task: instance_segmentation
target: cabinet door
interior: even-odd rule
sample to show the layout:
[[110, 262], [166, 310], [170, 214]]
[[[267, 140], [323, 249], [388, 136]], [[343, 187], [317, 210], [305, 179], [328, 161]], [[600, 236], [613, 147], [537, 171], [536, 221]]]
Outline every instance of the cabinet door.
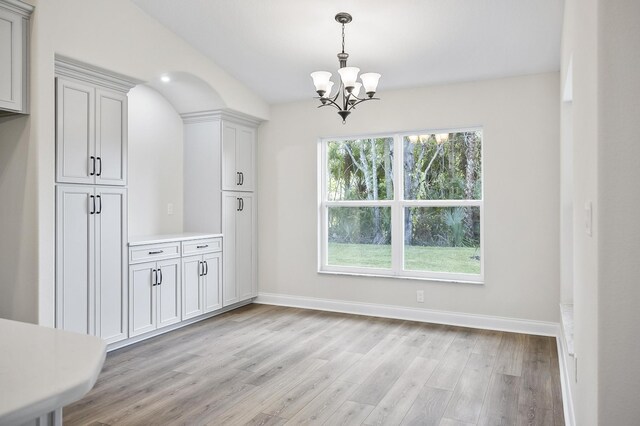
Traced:
[[129, 337], [133, 337], [148, 332], [155, 330], [157, 321], [155, 284], [156, 274], [156, 262], [147, 262], [149, 263], [136, 264], [129, 266]]
[[126, 189], [112, 188], [100, 188], [96, 191], [95, 242], [96, 310], [96, 334], [102, 338], [109, 344], [127, 338], [127, 301], [128, 297], [127, 280], [127, 194]]
[[56, 181], [63, 183], [71, 183], [94, 184], [96, 170], [94, 121], [95, 91], [92, 86], [76, 81], [69, 80], [58, 77], [56, 81]]
[[222, 128], [222, 189], [225, 190], [234, 191], [239, 190], [240, 184], [240, 177], [236, 166], [237, 158], [238, 127], [235, 124], [224, 122]]
[[223, 306], [227, 306], [237, 302], [239, 300], [238, 295], [236, 279], [236, 215], [239, 210], [239, 193], [235, 193], [223, 192], [223, 250]]
[[204, 311], [205, 313], [214, 311], [222, 307], [222, 253], [220, 252], [208, 254], [202, 256], [205, 263], [205, 273], [201, 278], [203, 285], [205, 303], [204, 304]]
[[236, 155], [236, 169], [239, 174], [239, 184], [236, 190], [241, 191], [254, 191], [255, 173], [255, 130], [244, 126], [239, 126], [237, 132]]
[[181, 298], [181, 273], [180, 275], [181, 260], [178, 258], [157, 262], [158, 276], [158, 283], [156, 287], [158, 312], [157, 323], [158, 328], [174, 324], [181, 321], [181, 309], [182, 305]]
[[126, 185], [127, 133], [127, 98], [126, 94], [96, 88], [96, 117], [95, 128], [96, 134], [96, 184], [111, 185]]
[[93, 188], [78, 186], [57, 186], [56, 191], [56, 327], [62, 329], [91, 335], [95, 334], [94, 290], [95, 286], [94, 273], [94, 224], [93, 203], [94, 197]]
[[23, 27], [25, 23], [22, 16], [18, 14], [4, 9], [0, 9], [0, 109], [15, 111], [21, 111], [23, 108], [23, 79], [25, 75], [23, 72]]
[[255, 227], [254, 215], [255, 211], [254, 199], [253, 195], [245, 194], [240, 194], [240, 209], [236, 214], [235, 251], [236, 283], [239, 301], [246, 300], [256, 296], [255, 285], [255, 280], [256, 252], [254, 243]]
[[204, 271], [204, 268], [202, 256], [198, 255], [196, 256], [183, 257], [182, 262], [182, 304], [183, 320], [195, 317], [203, 313], [204, 301], [202, 283], [201, 277]]

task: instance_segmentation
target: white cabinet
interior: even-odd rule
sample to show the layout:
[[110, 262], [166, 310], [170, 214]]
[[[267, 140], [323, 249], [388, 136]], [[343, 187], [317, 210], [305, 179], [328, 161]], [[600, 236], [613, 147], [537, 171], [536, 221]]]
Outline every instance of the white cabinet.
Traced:
[[97, 87], [93, 84], [74, 79], [58, 77], [56, 83], [56, 182], [107, 185], [126, 185], [127, 131], [127, 99], [126, 94]]
[[223, 122], [222, 135], [222, 189], [229, 191], [245, 191], [250, 192], [255, 190], [255, 165], [256, 133], [256, 129], [231, 122]]
[[[189, 319], [222, 308], [222, 260], [221, 245], [216, 245], [213, 249], [218, 251], [204, 254], [187, 256], [182, 258], [182, 266], [183, 276], [182, 280], [183, 320]], [[202, 247], [209, 244], [203, 244], [196, 245]], [[221, 239], [218, 237], [217, 241], [221, 243]], [[183, 243], [183, 248], [188, 244]], [[190, 245], [198, 244], [195, 242]]]
[[129, 334], [131, 338], [181, 321], [181, 298], [180, 257], [161, 261], [136, 264], [131, 265], [129, 271], [129, 297], [130, 301], [129, 316]]
[[28, 68], [29, 52], [29, 19], [34, 7], [18, 0], [0, 0], [0, 115], [28, 112], [28, 82], [29, 72]]
[[230, 192], [223, 192], [223, 232], [224, 262], [223, 307], [252, 298], [257, 296], [257, 278], [256, 231], [256, 214], [255, 197], [253, 193]]
[[126, 271], [127, 267], [126, 246], [127, 230], [126, 226], [127, 208], [126, 189], [75, 185], [66, 185], [56, 187], [56, 326], [63, 329], [102, 337], [108, 344], [127, 338], [127, 288]]
[[[257, 297], [256, 214], [256, 168], [255, 164], [257, 127], [260, 121], [248, 116], [227, 110], [183, 114], [185, 132], [184, 177], [184, 231], [223, 233], [222, 306], [227, 306]], [[197, 300], [195, 291], [191, 291], [192, 298], [187, 306], [191, 306], [195, 315], [206, 310]], [[197, 262], [187, 266], [192, 269], [189, 288], [196, 289], [196, 281], [193, 277], [197, 270]], [[213, 293], [199, 292], [199, 298], [205, 297], [205, 305], [217, 306], [219, 302], [214, 299], [208, 299], [207, 295]]]

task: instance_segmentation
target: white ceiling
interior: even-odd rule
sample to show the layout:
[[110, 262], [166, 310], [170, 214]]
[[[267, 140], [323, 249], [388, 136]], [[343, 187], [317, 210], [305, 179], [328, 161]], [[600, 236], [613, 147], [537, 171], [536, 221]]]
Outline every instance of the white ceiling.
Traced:
[[[399, 88], [555, 71], [560, 68], [560, 45], [563, 5], [562, 0], [179, 0], [131, 0], [138, 6], [186, 40], [270, 103], [277, 103], [308, 98], [315, 96], [309, 73], [318, 70], [332, 71], [336, 82], [338, 63], [335, 55], [340, 51], [340, 25], [333, 19], [337, 12], [344, 11], [353, 14], [353, 22], [346, 26], [346, 52], [350, 54], [349, 65], [361, 67], [362, 72], [378, 72], [382, 74], [379, 87], [380, 96], [386, 89]], [[182, 69], [188, 72], [188, 63]]]

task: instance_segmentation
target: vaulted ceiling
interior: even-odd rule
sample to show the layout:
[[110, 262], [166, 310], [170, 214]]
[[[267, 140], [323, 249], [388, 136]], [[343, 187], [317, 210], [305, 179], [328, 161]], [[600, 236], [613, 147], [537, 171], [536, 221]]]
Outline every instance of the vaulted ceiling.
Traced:
[[[563, 6], [562, 0], [171, 0], [132, 0], [139, 7], [194, 46], [270, 103], [277, 103], [315, 97], [309, 73], [320, 69], [332, 72], [336, 81], [338, 64], [336, 55], [340, 50], [340, 25], [334, 21], [334, 14], [343, 11], [353, 14], [353, 22], [346, 26], [346, 51], [350, 54], [349, 65], [361, 68], [362, 72], [380, 72], [379, 94], [388, 89], [401, 88], [529, 74], [559, 70], [561, 29]], [[184, 64], [184, 71], [188, 71], [188, 64]]]

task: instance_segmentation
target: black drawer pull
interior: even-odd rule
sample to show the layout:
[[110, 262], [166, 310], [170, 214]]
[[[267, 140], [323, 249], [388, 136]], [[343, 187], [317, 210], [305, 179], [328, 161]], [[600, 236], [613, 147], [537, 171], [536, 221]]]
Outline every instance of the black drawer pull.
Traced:
[[149, 255], [160, 254], [164, 252], [163, 250], [159, 250], [157, 251], [149, 251], [148, 253]]
[[198, 244], [197, 249], [207, 248], [210, 246], [207, 244], [205, 245], [199, 245]]

